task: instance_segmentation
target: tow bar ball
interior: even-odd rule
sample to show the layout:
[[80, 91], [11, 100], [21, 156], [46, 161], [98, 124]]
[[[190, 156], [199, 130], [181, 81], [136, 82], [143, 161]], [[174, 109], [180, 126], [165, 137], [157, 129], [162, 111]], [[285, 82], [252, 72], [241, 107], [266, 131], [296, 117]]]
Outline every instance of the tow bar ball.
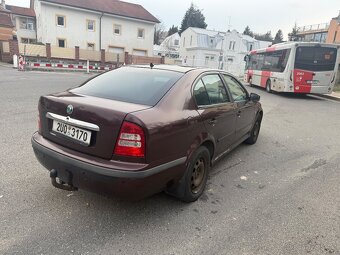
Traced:
[[70, 191], [75, 191], [79, 190], [77, 188], [72, 186], [72, 184], [68, 184], [62, 181], [58, 178], [58, 174], [57, 170], [53, 169], [50, 171], [50, 175], [51, 181], [53, 186], [60, 189]]

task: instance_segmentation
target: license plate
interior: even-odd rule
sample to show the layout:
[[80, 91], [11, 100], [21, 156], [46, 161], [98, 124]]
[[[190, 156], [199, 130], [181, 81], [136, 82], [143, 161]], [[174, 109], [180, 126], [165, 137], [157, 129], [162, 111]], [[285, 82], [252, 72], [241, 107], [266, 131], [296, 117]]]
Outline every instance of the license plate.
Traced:
[[90, 144], [91, 136], [91, 132], [68, 124], [54, 120], [53, 123], [52, 131], [63, 135], [74, 140], [79, 142], [80, 143], [88, 146]]

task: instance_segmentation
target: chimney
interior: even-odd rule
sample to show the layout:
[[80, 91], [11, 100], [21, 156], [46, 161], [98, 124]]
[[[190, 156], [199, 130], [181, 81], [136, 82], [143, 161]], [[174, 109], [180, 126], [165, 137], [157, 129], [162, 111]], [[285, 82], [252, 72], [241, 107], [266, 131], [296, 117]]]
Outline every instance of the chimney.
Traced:
[[6, 7], [5, 0], [1, 0], [1, 6], [4, 8], [2, 9], [6, 9]]
[[35, 0], [30, 0], [30, 8], [33, 9], [34, 9], [34, 4]]

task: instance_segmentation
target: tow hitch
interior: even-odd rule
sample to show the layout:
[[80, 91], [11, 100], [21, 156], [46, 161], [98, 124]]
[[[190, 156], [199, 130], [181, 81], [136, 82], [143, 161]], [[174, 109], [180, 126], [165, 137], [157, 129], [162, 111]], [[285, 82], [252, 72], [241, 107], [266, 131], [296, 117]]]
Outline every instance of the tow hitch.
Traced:
[[[71, 176], [70, 174], [69, 183], [66, 183], [60, 180], [58, 177], [58, 173], [57, 170], [53, 169], [50, 172], [51, 181], [53, 186], [60, 189], [70, 191], [76, 191], [79, 189], [75, 187], [71, 184]], [[58, 178], [58, 182], [57, 179]]]

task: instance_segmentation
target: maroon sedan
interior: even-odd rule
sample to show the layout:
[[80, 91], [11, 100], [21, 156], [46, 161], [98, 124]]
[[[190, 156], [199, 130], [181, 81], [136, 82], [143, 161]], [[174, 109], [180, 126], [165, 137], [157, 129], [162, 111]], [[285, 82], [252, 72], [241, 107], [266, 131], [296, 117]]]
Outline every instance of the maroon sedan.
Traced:
[[263, 114], [258, 95], [250, 94], [234, 76], [219, 70], [202, 69], [162, 65], [151, 68], [147, 66], [130, 66], [117, 69], [97, 76], [78, 87], [64, 92], [41, 97], [39, 103], [39, 130], [32, 136], [32, 145], [37, 158], [43, 166], [49, 170], [53, 186], [67, 190], [87, 189], [98, 192], [104, 192], [132, 199], [139, 199], [163, 191], [173, 195], [184, 201], [189, 202], [197, 200], [204, 191], [210, 167], [219, 159], [242, 142], [254, 144], [258, 137]]

